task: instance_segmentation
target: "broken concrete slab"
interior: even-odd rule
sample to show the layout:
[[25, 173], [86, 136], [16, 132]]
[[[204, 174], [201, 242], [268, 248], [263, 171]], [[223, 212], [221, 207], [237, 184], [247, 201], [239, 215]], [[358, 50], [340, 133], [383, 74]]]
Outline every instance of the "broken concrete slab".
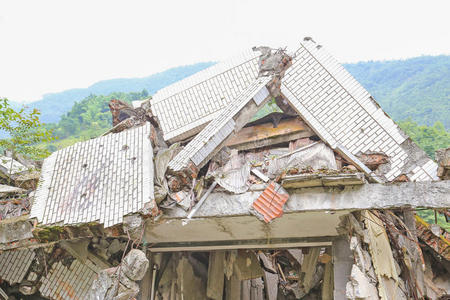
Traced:
[[225, 300], [230, 300], [241, 299], [241, 291], [242, 293], [241, 285], [241, 281], [234, 275], [230, 277], [232, 278], [226, 280], [225, 297], [226, 295]]
[[25, 193], [26, 191], [25, 189], [13, 186], [6, 185], [0, 184], [0, 198], [3, 197], [16, 194]]
[[439, 166], [437, 176], [443, 180], [449, 180], [450, 178], [450, 146], [449, 148], [437, 150], [435, 155]]
[[[331, 260], [326, 263], [325, 262], [324, 275], [321, 292], [322, 294], [322, 300], [332, 300], [333, 298], [334, 283], [333, 268], [333, 264]], [[328, 253], [332, 255], [332, 250], [333, 249], [329, 248], [325, 252]]]
[[307, 174], [289, 175], [284, 177], [282, 181], [282, 186], [285, 188], [303, 188], [307, 187], [328, 186], [363, 185], [366, 182], [363, 173], [345, 174], [331, 174], [333, 175], [317, 173], [319, 174]]
[[28, 215], [24, 215], [24, 216], [12, 218], [0, 221], [0, 249], [2, 249], [4, 245], [10, 243], [19, 241], [32, 239], [34, 237], [32, 233], [33, 228], [32, 224], [28, 218]]

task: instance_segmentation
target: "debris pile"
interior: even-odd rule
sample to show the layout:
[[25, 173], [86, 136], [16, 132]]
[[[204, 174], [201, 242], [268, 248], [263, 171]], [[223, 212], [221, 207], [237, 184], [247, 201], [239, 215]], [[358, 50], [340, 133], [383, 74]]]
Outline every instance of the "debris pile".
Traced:
[[[353, 256], [353, 262], [350, 279], [346, 286], [346, 295], [347, 299], [394, 299], [423, 299], [427, 296], [431, 299], [437, 299], [450, 294], [450, 287], [442, 282], [442, 278], [446, 278], [450, 275], [449, 262], [448, 258], [442, 257], [439, 251], [429, 251], [421, 242], [427, 237], [422, 231], [423, 221], [415, 222], [419, 219], [412, 210], [394, 211], [389, 210], [383, 211], [372, 210], [349, 214], [342, 220], [340, 231], [344, 235]], [[439, 263], [439, 259], [445, 267], [437, 268], [431, 268], [431, 264]], [[416, 231], [416, 224], [420, 227]]]
[[120, 265], [117, 267], [102, 270], [94, 281], [87, 299], [98, 300], [124, 300], [133, 299], [139, 292], [139, 285], [135, 282], [142, 280], [149, 266], [149, 262], [145, 255], [145, 253], [137, 249], [132, 249], [123, 259]]
[[0, 220], [16, 217], [29, 213], [33, 195], [34, 193], [40, 173], [36, 170], [36, 165], [32, 162], [21, 157], [18, 158], [25, 163], [22, 163], [15, 159], [7, 156], [0, 156]]
[[0, 297], [31, 295], [48, 299], [93, 299], [98, 300], [169, 299], [417, 299], [446, 297], [449, 293], [450, 249], [449, 234], [437, 224], [428, 224], [416, 215], [413, 208], [432, 208], [448, 217], [449, 148], [436, 153], [440, 168], [387, 117], [372, 97], [331, 57], [308, 37], [292, 56], [283, 49], [260, 47], [224, 63], [220, 63], [166, 88], [133, 107], [117, 98], [109, 102], [114, 126], [101, 136], [57, 151], [44, 161], [38, 185], [40, 164], [18, 157], [0, 156]]
[[158, 254], [152, 258], [155, 263], [156, 281], [154, 295], [156, 299], [231, 299], [266, 299], [270, 300], [283, 299], [332, 299], [333, 288], [331, 248], [309, 248], [262, 251], [263, 250], [241, 250]]

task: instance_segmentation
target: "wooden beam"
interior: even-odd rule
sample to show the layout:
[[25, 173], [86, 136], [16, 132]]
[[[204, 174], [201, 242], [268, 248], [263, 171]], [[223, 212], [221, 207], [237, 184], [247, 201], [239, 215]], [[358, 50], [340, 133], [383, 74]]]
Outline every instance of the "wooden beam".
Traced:
[[276, 128], [273, 127], [273, 123], [270, 122], [243, 128], [233, 136], [227, 140], [226, 146], [240, 150], [246, 150], [258, 148], [281, 143], [302, 138], [313, 136], [313, 132], [304, 122], [297, 118], [281, 120]]
[[224, 284], [224, 267], [225, 251], [211, 251], [209, 258], [208, 276], [207, 289], [207, 297], [213, 299], [218, 300], [222, 300]]

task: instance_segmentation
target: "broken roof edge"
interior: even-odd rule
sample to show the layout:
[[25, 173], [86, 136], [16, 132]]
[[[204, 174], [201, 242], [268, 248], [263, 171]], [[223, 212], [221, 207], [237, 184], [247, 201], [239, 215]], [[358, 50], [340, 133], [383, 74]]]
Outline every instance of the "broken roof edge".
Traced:
[[52, 175], [57, 159], [58, 151], [53, 152], [49, 157], [47, 157], [44, 161], [41, 169], [41, 173], [31, 207], [30, 218], [36, 218], [39, 222], [43, 222], [47, 202], [47, 198], [48, 192], [51, 188], [52, 179]]
[[[39, 182], [31, 209], [30, 218], [36, 218], [39, 224], [51, 226], [70, 225], [75, 226], [91, 222], [96, 222], [106, 228], [121, 223], [124, 217], [130, 214], [151, 210], [154, 204], [154, 177], [153, 152], [150, 137], [150, 122], [141, 125], [124, 131], [103, 136], [77, 143], [53, 153], [44, 161]], [[103, 193], [103, 186], [117, 184], [118, 178], [106, 178], [108, 172], [114, 174], [118, 171], [109, 168], [112, 162], [129, 167], [122, 170], [117, 176], [133, 177], [136, 191], [128, 190], [118, 190], [114, 187], [114, 192]], [[67, 168], [75, 168], [76, 173], [85, 172], [82, 179], [72, 180], [75, 175], [71, 173], [69, 177], [72, 184], [62, 188], [60, 180], [54, 180], [62, 175], [57, 172]], [[58, 160], [70, 158], [69, 164], [63, 166]], [[88, 162], [97, 161], [102, 165], [91, 168]], [[104, 143], [114, 148], [101, 152]], [[89, 189], [89, 193], [80, 194], [81, 189]], [[110, 201], [100, 200], [100, 194], [105, 198]], [[100, 153], [87, 151], [91, 149], [100, 151]], [[81, 160], [85, 161], [80, 170]], [[90, 197], [82, 201], [86, 194]], [[55, 196], [55, 193], [60, 193], [63, 188], [62, 194]], [[136, 165], [135, 160], [142, 164]], [[81, 156], [73, 156], [77, 154], [84, 154]]]
[[[300, 48], [296, 52], [297, 55], [301, 55], [298, 62], [309, 55], [320, 65], [343, 90], [361, 106], [366, 112], [384, 131], [389, 136], [396, 142], [399, 149], [401, 147], [402, 155], [407, 157], [404, 163], [399, 161], [398, 157], [392, 163], [397, 167], [391, 169], [381, 176], [370, 170], [355, 156], [365, 151], [352, 151], [351, 147], [345, 147], [342, 143], [342, 136], [340, 133], [336, 138], [335, 134], [326, 129], [319, 118], [316, 118], [317, 113], [312, 114], [297, 96], [293, 94], [297, 91], [292, 91], [286, 86], [286, 82], [282, 82], [281, 92], [290, 103], [291, 105], [309, 126], [313, 129], [320, 138], [341, 154], [352, 160], [358, 168], [366, 173], [375, 182], [384, 182], [384, 176], [387, 180], [391, 181], [403, 174], [407, 175], [410, 180], [438, 180], [437, 173], [437, 166], [403, 131], [382, 109], [380, 106], [363, 86], [331, 55], [320, 45], [318, 45], [310, 38], [306, 38], [300, 44]], [[299, 67], [294, 60], [293, 66], [286, 71], [288, 72]], [[311, 97], [311, 91], [304, 96]], [[414, 155], [409, 155], [408, 152], [414, 152]], [[413, 144], [414, 149], [411, 149], [410, 143]], [[310, 73], [317, 73], [317, 71], [310, 71]], [[383, 151], [381, 148], [375, 151]], [[410, 160], [414, 156], [413, 162]], [[416, 154], [420, 151], [420, 155]]]
[[[216, 77], [225, 72], [249, 61], [259, 57], [261, 55], [260, 51], [256, 51], [251, 48], [240, 53], [236, 54], [216, 63], [209, 67], [193, 74], [187, 77], [177, 81], [157, 91], [151, 98], [153, 104], [159, 103], [165, 99], [170, 97], [212, 78]], [[134, 108], [139, 107], [142, 103], [148, 99], [139, 100], [131, 101]]]
[[[315, 118], [307, 109], [303, 107], [300, 101], [297, 106], [291, 105], [297, 112], [301, 119], [306, 122], [313, 131], [320, 137], [322, 141], [329, 145], [332, 149], [338, 152], [349, 160], [360, 170], [375, 182], [378, 183], [383, 183], [384, 181], [375, 174], [356, 157], [342, 145], [329, 134], [326, 130]], [[281, 92], [286, 99], [291, 102], [294, 97], [288, 88], [282, 83], [281, 88]]]
[[240, 53], [227, 58], [205, 69], [193, 74], [170, 85], [161, 89], [152, 97], [153, 103], [157, 103], [167, 98], [179, 93], [183, 91], [199, 84], [205, 81], [215, 77], [229, 70], [247, 62], [256, 58], [260, 56], [260, 51], [255, 51], [251, 49], [244, 51]]
[[186, 167], [192, 162], [198, 168], [202, 167], [206, 161], [212, 157], [223, 145], [233, 132], [237, 131], [247, 123], [242, 120], [238, 120], [237, 114], [239, 114], [249, 102], [253, 99], [256, 105], [256, 110], [248, 115], [248, 122], [251, 118], [268, 98], [271, 95], [267, 86], [273, 79], [273, 76], [267, 76], [258, 78], [238, 95], [232, 102], [232, 103], [223, 109], [218, 116], [209, 123], [187, 144], [185, 148], [176, 155], [169, 163], [169, 168], [174, 171], [179, 171]]

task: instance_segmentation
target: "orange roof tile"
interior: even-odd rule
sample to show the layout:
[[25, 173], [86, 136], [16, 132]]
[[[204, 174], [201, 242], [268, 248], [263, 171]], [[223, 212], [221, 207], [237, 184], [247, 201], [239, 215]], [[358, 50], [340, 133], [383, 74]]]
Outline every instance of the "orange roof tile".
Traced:
[[283, 207], [285, 203], [288, 199], [289, 195], [283, 187], [275, 182], [271, 182], [268, 186], [254, 202], [252, 206], [255, 210], [257, 212], [262, 215], [266, 223], [270, 222], [275, 218], [282, 216], [283, 212]]

